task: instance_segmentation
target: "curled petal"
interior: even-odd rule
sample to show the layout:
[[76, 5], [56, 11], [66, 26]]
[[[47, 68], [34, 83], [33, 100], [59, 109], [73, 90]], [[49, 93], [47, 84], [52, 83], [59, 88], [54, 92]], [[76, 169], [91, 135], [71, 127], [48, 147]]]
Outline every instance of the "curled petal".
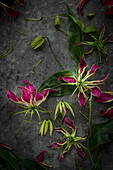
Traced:
[[60, 160], [61, 162], [64, 158], [65, 153], [68, 152], [71, 146], [66, 146], [62, 153], [60, 155]]
[[75, 132], [75, 128], [76, 129], [73, 121], [68, 118], [64, 118], [65, 122], [68, 126], [68, 127], [73, 129]]
[[89, 73], [89, 75], [93, 75], [100, 67], [94, 64], [91, 69]]
[[96, 99], [97, 102], [101, 102], [104, 103], [113, 101], [113, 93], [109, 92], [106, 92], [102, 93], [100, 97]]
[[95, 97], [100, 97], [102, 94], [101, 90], [97, 87], [92, 88], [92, 92], [91, 90], [92, 95], [97, 96]]
[[113, 15], [113, 6], [109, 8], [108, 7], [106, 14], [107, 15]]
[[63, 133], [65, 136], [67, 134], [65, 130], [62, 128], [54, 128], [55, 131]]
[[4, 147], [10, 150], [11, 150], [13, 149], [8, 146], [2, 143], [0, 143], [0, 146]]
[[23, 101], [18, 97], [10, 90], [8, 90], [7, 93], [7, 98], [8, 98], [13, 101], [19, 103], [17, 102], [22, 102], [23, 104]]
[[104, 41], [105, 43], [109, 42], [113, 42], [113, 34], [110, 34]]
[[30, 103], [31, 97], [31, 96], [28, 92], [28, 90], [21, 86], [17, 87], [21, 89], [22, 89], [22, 98], [25, 102]]
[[113, 107], [110, 108], [109, 107], [105, 113], [102, 109], [100, 112], [100, 116], [105, 116], [111, 119], [113, 118]]
[[108, 77], [108, 72], [105, 77], [103, 79], [92, 81], [87, 81], [87, 84], [90, 85], [94, 85], [103, 84], [104, 82]]
[[40, 153], [36, 158], [37, 163], [43, 162], [44, 160], [44, 154], [48, 151], [44, 151]]
[[31, 95], [33, 93], [36, 92], [36, 90], [33, 85], [28, 82], [27, 80], [22, 80], [27, 83], [27, 84], [26, 88]]
[[76, 83], [76, 80], [72, 77], [61, 77], [61, 75], [58, 79], [58, 83], [60, 80], [63, 80], [69, 83]]
[[113, 5], [113, 0], [101, 0], [102, 5], [106, 6], [110, 6]]
[[85, 155], [80, 146], [79, 148], [77, 145], [77, 150], [76, 148], [77, 153], [80, 157], [84, 159]]
[[4, 4], [0, 1], [0, 4], [4, 9], [8, 15], [12, 18], [16, 18], [18, 16], [19, 12], [20, 11], [15, 10], [12, 8]]
[[81, 60], [79, 67], [80, 66], [79, 74], [83, 74], [87, 66], [87, 64], [83, 58], [81, 57], [80, 56]]
[[79, 95], [79, 101], [80, 105], [84, 108], [85, 102], [86, 102], [86, 98], [84, 96], [82, 92], [80, 92]]
[[50, 92], [57, 93], [59, 91], [57, 90], [50, 89], [46, 89], [41, 93], [45, 99], [47, 97], [49, 93]]
[[24, 5], [24, 0], [17, 0], [17, 1], [20, 5]]
[[91, 133], [91, 129], [92, 128], [88, 127], [88, 131], [87, 134], [82, 138], [87, 138], [90, 134]]
[[83, 14], [83, 12], [81, 11], [83, 7], [88, 0], [80, 0], [82, 1], [78, 4], [77, 8], [80, 13]]
[[41, 101], [43, 99], [43, 95], [37, 91], [36, 93], [35, 100], [36, 98], [36, 102]]
[[65, 143], [65, 142], [60, 143], [58, 142], [54, 142], [49, 146], [47, 147], [54, 149], [62, 147]]

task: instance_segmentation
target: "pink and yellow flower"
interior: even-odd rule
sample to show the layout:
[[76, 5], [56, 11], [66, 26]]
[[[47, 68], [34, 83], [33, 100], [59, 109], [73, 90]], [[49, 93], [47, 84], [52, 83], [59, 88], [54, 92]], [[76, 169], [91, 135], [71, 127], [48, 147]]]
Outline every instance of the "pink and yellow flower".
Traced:
[[19, 86], [18, 88], [22, 89], [22, 97], [20, 98], [17, 96], [10, 90], [7, 91], [7, 98], [8, 98], [13, 101], [19, 104], [27, 106], [24, 108], [28, 108], [27, 109], [26, 111], [22, 111], [22, 112], [26, 112], [25, 116], [26, 118], [27, 113], [31, 111], [31, 116], [30, 121], [32, 117], [32, 116], [34, 113], [35, 110], [38, 115], [40, 121], [39, 109], [35, 108], [38, 107], [43, 101], [47, 100], [46, 99], [49, 94], [49, 92], [53, 92], [54, 93], [58, 92], [58, 90], [46, 89], [41, 93], [36, 90], [33, 85], [28, 82], [27, 80], [22, 80], [27, 83], [27, 86], [25, 87]]
[[83, 137], [75, 137], [76, 133], [76, 128], [73, 121], [68, 118], [64, 118], [65, 122], [68, 126], [68, 127], [72, 129], [72, 133], [71, 134], [65, 129], [61, 127], [53, 129], [56, 130], [54, 131], [60, 132], [65, 136], [66, 140], [67, 141], [61, 142], [54, 142], [49, 146], [48, 147], [53, 149], [60, 148], [64, 146], [65, 146], [64, 150], [61, 152], [60, 157], [60, 161], [62, 161], [66, 152], [68, 152], [72, 145], [74, 145], [76, 147], [76, 151], [78, 155], [82, 158], [86, 157], [85, 156], [84, 152], [82, 150], [81, 146], [85, 148], [86, 149], [79, 141], [82, 140], [84, 140], [89, 136], [90, 132], [90, 127], [87, 134]]
[[83, 108], [88, 98], [86, 94], [87, 89], [88, 90], [91, 90], [91, 93], [95, 96], [99, 97], [101, 94], [100, 90], [97, 86], [97, 85], [102, 84], [103, 84], [106, 79], [107, 79], [108, 75], [108, 73], [103, 79], [99, 80], [90, 81], [86, 80], [93, 75], [100, 67], [94, 64], [91, 68], [84, 77], [84, 73], [87, 66], [87, 64], [84, 59], [80, 57], [81, 59], [81, 61], [79, 65], [79, 69], [76, 76], [62, 77], [60, 76], [58, 79], [58, 81], [62, 80], [66, 82], [67, 83], [61, 83], [61, 85], [66, 85], [64, 84], [72, 85], [76, 85], [76, 89], [74, 91], [72, 95], [73, 96], [76, 91], [79, 90], [79, 95], [78, 93], [79, 101], [80, 104]]

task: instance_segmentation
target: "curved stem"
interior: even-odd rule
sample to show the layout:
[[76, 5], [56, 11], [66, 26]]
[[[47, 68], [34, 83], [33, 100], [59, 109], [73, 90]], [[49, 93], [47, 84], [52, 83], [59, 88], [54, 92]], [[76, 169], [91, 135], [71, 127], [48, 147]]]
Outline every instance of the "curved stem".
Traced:
[[36, 66], [33, 74], [37, 73], [36, 72], [36, 70], [38, 66], [43, 60], [45, 58], [42, 59], [38, 62]]
[[[91, 96], [89, 100], [89, 117], [88, 128], [88, 130], [91, 124], [91, 118], [92, 106], [91, 101], [92, 103], [92, 93]], [[87, 139], [87, 149], [91, 163], [94, 167], [94, 163], [89, 149], [89, 136]]]
[[90, 120], [86, 117], [88, 116], [86, 116], [78, 109], [72, 105], [70, 103], [70, 107], [71, 106], [75, 109], [83, 116], [88, 120]]
[[47, 38], [51, 51], [53, 54], [58, 63], [59, 63], [64, 70], [65, 70], [64, 66], [61, 64], [54, 52], [51, 45], [50, 41], [48, 37], [44, 37]]

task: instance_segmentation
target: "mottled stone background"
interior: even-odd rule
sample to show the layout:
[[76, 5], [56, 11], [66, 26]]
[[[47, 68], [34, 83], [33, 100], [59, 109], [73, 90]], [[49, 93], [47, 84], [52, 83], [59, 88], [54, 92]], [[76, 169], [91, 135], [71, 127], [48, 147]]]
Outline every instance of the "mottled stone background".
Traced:
[[[47, 154], [45, 156], [45, 162], [52, 165], [54, 170], [72, 170], [76, 169], [74, 158], [76, 157], [82, 167], [86, 170], [92, 169], [87, 152], [85, 161], [79, 158], [75, 152], [74, 146], [66, 155], [63, 162], [59, 162], [59, 156], [62, 149], [53, 150], [46, 147], [54, 141], [62, 141], [62, 135], [55, 132], [52, 138], [49, 137], [49, 132], [45, 137], [41, 137], [39, 134], [40, 125], [38, 123], [38, 119], [37, 115], [33, 115], [32, 124], [28, 123], [23, 120], [23, 114], [11, 117], [12, 114], [20, 111], [22, 109], [17, 106], [19, 105], [12, 102], [6, 98], [7, 89], [10, 89], [20, 96], [21, 90], [17, 89], [17, 87], [26, 84], [21, 80], [27, 80], [31, 83], [38, 89], [43, 81], [54, 73], [62, 70], [62, 68], [55, 59], [51, 52], [51, 51], [47, 42], [43, 44], [41, 48], [34, 51], [32, 50], [31, 45], [32, 41], [39, 35], [48, 36], [52, 44], [53, 50], [66, 69], [75, 69], [76, 63], [74, 63], [69, 54], [67, 36], [63, 33], [55, 29], [54, 24], [55, 17], [44, 18], [42, 21], [25, 21], [23, 17], [30, 18], [38, 18], [46, 16], [55, 16], [60, 13], [64, 13], [67, 11], [63, 2], [59, 0], [25, 0], [25, 5], [21, 6], [15, 2], [11, 5], [20, 11], [20, 15], [14, 21], [14, 25], [18, 30], [27, 34], [27, 37], [19, 33], [14, 29], [12, 21], [7, 15], [1, 7], [0, 10], [0, 50], [1, 54], [7, 49], [9, 49], [9, 44], [8, 33], [10, 33], [11, 42], [14, 49], [10, 54], [5, 57], [0, 59], [0, 97], [1, 101], [0, 110], [0, 142], [4, 143], [12, 147], [19, 155], [34, 159], [42, 150], [47, 150]], [[106, 27], [105, 36], [106, 38], [108, 34], [113, 33], [113, 18], [105, 16], [106, 7], [102, 6], [99, 0], [91, 0], [84, 6], [84, 14], [82, 17], [84, 24], [93, 23], [99, 31], [101, 31], [102, 25], [102, 21], [105, 21]], [[100, 64], [101, 68], [98, 72], [96, 76], [97, 79], [103, 78], [108, 71], [109, 77], [104, 84], [100, 86], [103, 91], [108, 91], [113, 90], [113, 44], [109, 44], [105, 46], [108, 48], [109, 64], [106, 64], [103, 56], [102, 59], [102, 64]], [[41, 106], [54, 112], [56, 105], [60, 100], [66, 101], [73, 105], [82, 111], [88, 116], [88, 102], [83, 110], [79, 105], [77, 95], [76, 93], [71, 99], [70, 96], [60, 97], [53, 97], [49, 96], [46, 101], [41, 104]], [[113, 142], [112, 142], [104, 146], [102, 158], [102, 170], [113, 170]], [[77, 129], [77, 135], [81, 136], [86, 134], [88, 121], [75, 110], [75, 120], [67, 110], [67, 116], [75, 121]], [[95, 102], [93, 97], [92, 120], [92, 124], [106, 121], [109, 119], [99, 117], [99, 111], [102, 109], [106, 110], [113, 103], [105, 104], [100, 104]], [[66, 0], [67, 3], [76, 15], [78, 17], [80, 17], [77, 10], [77, 5], [80, 0]], [[97, 52], [95, 51], [90, 57], [86, 59], [88, 63], [88, 68], [90, 68], [92, 64], [96, 63]], [[61, 28], [66, 30], [67, 22], [66, 18], [61, 17]], [[96, 13], [95, 17], [90, 21], [87, 17], [87, 13]], [[33, 72], [37, 63], [44, 58], [43, 62], [38, 67], [35, 75]], [[95, 161], [96, 157], [94, 149], [92, 154]], [[42, 120], [48, 115], [41, 115]]]

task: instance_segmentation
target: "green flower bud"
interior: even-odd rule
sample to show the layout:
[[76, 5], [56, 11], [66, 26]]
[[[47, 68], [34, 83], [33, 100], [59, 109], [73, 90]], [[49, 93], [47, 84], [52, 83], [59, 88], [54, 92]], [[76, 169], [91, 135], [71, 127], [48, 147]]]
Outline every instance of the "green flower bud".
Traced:
[[50, 130], [50, 135], [52, 138], [53, 127], [52, 122], [49, 120], [44, 120], [41, 126], [39, 134], [41, 134], [41, 136], [43, 135], [47, 135], [46, 134], [48, 130], [48, 126]]
[[70, 105], [71, 104], [66, 103], [68, 102], [63, 102], [61, 101], [57, 104], [55, 112], [55, 120], [58, 115], [58, 113], [61, 113], [62, 115], [62, 119], [64, 119], [64, 117], [66, 114], [66, 107], [69, 111], [70, 109], [71, 114], [75, 117], [74, 113]]
[[54, 27], [59, 27], [60, 25], [60, 19], [58, 15], [57, 14], [55, 21], [54, 25], [56, 26]]
[[38, 48], [44, 43], [45, 39], [43, 36], [39, 36], [35, 38], [31, 45], [34, 50]]

